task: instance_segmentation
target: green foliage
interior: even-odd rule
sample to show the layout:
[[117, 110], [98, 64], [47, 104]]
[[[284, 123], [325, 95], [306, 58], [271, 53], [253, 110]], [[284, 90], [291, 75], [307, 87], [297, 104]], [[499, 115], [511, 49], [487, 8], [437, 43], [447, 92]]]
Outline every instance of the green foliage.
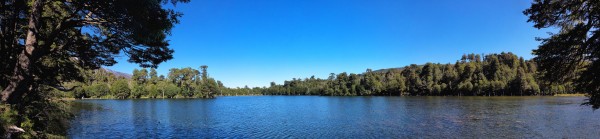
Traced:
[[83, 87], [78, 87], [73, 90], [72, 93], [73, 91], [73, 96], [76, 98], [82, 98], [89, 97], [89, 93], [88, 95], [87, 90], [88, 87], [86, 86], [81, 86]]
[[157, 84], [159, 79], [157, 75], [158, 75], [156, 70], [153, 68], [151, 68], [150, 71], [149, 78], [149, 82], [152, 84]]
[[119, 99], [125, 99], [129, 97], [130, 95], [130, 91], [131, 91], [128, 84], [127, 80], [123, 79], [119, 79], [111, 85], [111, 90], [110, 88], [112, 95], [113, 95]]
[[212, 78], [206, 78], [207, 80], [203, 82], [203, 84], [202, 85], [205, 91], [201, 92], [202, 97], [209, 98], [214, 97], [214, 94], [218, 92], [220, 92], [220, 88], [216, 80]]
[[[538, 63], [542, 77], [551, 82], [548, 84], [568, 84], [572, 83], [576, 85], [577, 91], [586, 92], [590, 96], [588, 100], [585, 104], [591, 105], [595, 109], [600, 108], [600, 41], [600, 22], [597, 16], [600, 9], [598, 1], [590, 0], [560, 0], [562, 1], [535, 0], [530, 7], [523, 12], [529, 17], [528, 21], [534, 23], [534, 27], [539, 29], [546, 28], [558, 28], [560, 32], [551, 34], [549, 38], [542, 38], [538, 39], [541, 43], [538, 49], [532, 52], [538, 56], [533, 59]], [[553, 91], [562, 90], [550, 87]]]
[[129, 97], [130, 98], [141, 98], [142, 96], [143, 95], [148, 93], [146, 89], [146, 85], [145, 87], [144, 84], [135, 84], [135, 83], [132, 85], [131, 94]]
[[24, 121], [22, 121], [19, 127], [23, 128], [24, 130], [25, 128], [25, 134], [23, 134], [19, 137], [21, 138], [28, 139], [33, 138], [33, 135], [30, 134], [34, 133], [33, 129], [32, 129], [34, 125], [30, 119], [26, 117], [22, 119], [24, 119]]
[[152, 98], [158, 98], [159, 96], [159, 88], [158, 90], [157, 85], [153, 84], [148, 84], [145, 89], [147, 94], [146, 93], [147, 97]]
[[217, 93], [221, 93], [221, 89], [225, 88], [221, 82], [209, 77], [207, 71], [207, 66], [201, 66], [202, 72], [188, 67], [179, 69], [177, 68], [170, 69], [167, 79], [162, 74], [159, 77], [155, 69], [151, 69], [148, 75], [146, 69], [137, 70], [137, 69], [133, 70], [132, 78], [128, 79], [122, 77], [118, 77], [104, 69], [86, 71], [84, 82], [78, 82], [70, 83], [76, 86], [81, 86], [68, 93], [73, 93], [72, 97], [79, 98], [86, 98], [90, 97], [103, 98], [118, 98], [120, 99], [133, 98], [213, 98]]
[[427, 63], [423, 65], [412, 65], [401, 68], [373, 71], [369, 69], [363, 74], [353, 74], [341, 73], [336, 75], [332, 73], [328, 79], [305, 78], [304, 80], [294, 78], [290, 81], [285, 81], [283, 85], [278, 85], [272, 82], [270, 88], [250, 88], [225, 89], [223, 95], [250, 95], [254, 94], [271, 95], [317, 95], [338, 96], [401, 95], [426, 96], [442, 96], [451, 95], [460, 96], [464, 95], [475, 96], [528, 95], [553, 95], [557, 93], [574, 93], [570, 84], [551, 84], [544, 80], [536, 78], [538, 73], [536, 63], [532, 61], [525, 60], [511, 53], [501, 53], [499, 54], [491, 54], [483, 56], [472, 54], [465, 55], [454, 64], [443, 64]]
[[99, 97], [107, 95], [110, 93], [110, 89], [108, 85], [105, 83], [97, 83], [87, 88], [86, 92], [87, 92], [93, 96], [95, 97]]
[[182, 90], [174, 84], [167, 82], [161, 82], [161, 84], [159, 84], [159, 92], [162, 92], [162, 97], [165, 98], [173, 98]]
[[63, 101], [39, 99], [42, 98], [47, 98], [50, 93], [49, 91], [54, 91], [46, 87], [41, 94], [32, 94], [27, 98], [23, 100], [23, 105], [0, 104], [0, 135], [5, 135], [6, 129], [7, 127], [12, 125], [17, 126], [26, 132], [12, 135], [13, 138], [38, 138], [61, 137], [60, 135], [66, 135], [68, 124], [67, 120], [68, 120], [73, 116], [67, 111], [68, 106], [67, 102]]
[[145, 84], [148, 79], [148, 74], [146, 69], [138, 70], [139, 69], [134, 69], [133, 73], [132, 74], [131, 80], [135, 82], [137, 84]]
[[7, 132], [7, 126], [16, 124], [17, 122], [18, 115], [17, 111], [13, 110], [9, 105], [0, 105], [0, 135], [4, 135], [5, 132]]
[[[55, 96], [56, 89], [69, 90], [63, 87], [64, 83], [83, 82], [73, 91], [71, 96], [79, 98], [105, 95], [108, 87], [115, 90], [122, 98], [129, 88], [118, 81], [113, 85], [113, 81], [105, 76], [89, 77], [87, 73], [104, 66], [115, 65], [115, 57], [124, 54], [128, 56], [128, 62], [136, 63], [143, 67], [155, 67], [159, 64], [172, 58], [173, 51], [165, 39], [182, 14], [171, 9], [168, 5], [189, 2], [189, 0], [151, 1], [138, 0], [134, 1], [109, 0], [93, 1], [75, 1], [19, 0], [17, 1], [3, 1], [0, 5], [0, 55], [0, 83], [2, 94], [1, 104], [10, 104], [11, 111], [16, 111], [19, 115], [13, 124], [28, 131], [14, 138], [49, 138], [48, 134], [64, 135], [66, 130], [60, 126], [62, 122], [54, 122], [65, 114], [57, 102], [51, 102]], [[107, 87], [109, 81], [111, 86]]]
[[[388, 96], [393, 95], [434, 96], [444, 96], [448, 95], [459, 96], [484, 96], [529, 95], [553, 95], [559, 93], [574, 93], [573, 85], [568, 83], [551, 83], [538, 77], [537, 64], [533, 61], [525, 60], [511, 53], [502, 53], [498, 54], [490, 54], [483, 56], [472, 54], [465, 55], [454, 64], [447, 64], [427, 63], [423, 65], [413, 64], [402, 68], [388, 69], [374, 71], [370, 69], [361, 74], [351, 74], [343, 73], [330, 75], [328, 79], [321, 79], [313, 77], [301, 79], [295, 78], [289, 81], [285, 81], [283, 85], [278, 85], [272, 81], [270, 87], [240, 88], [225, 88], [221, 82], [209, 77], [207, 71], [207, 66], [202, 66], [200, 70], [189, 68], [172, 68], [166, 77], [157, 75], [155, 69], [150, 69], [150, 74], [146, 74], [146, 69], [135, 70], [131, 79], [118, 78], [100, 71], [93, 72], [89, 76], [99, 79], [87, 84], [92, 84], [91, 86], [83, 85], [82, 89], [75, 89], [74, 93], [77, 98], [86, 97], [95, 97], [112, 98], [108, 96], [97, 96], [103, 94], [95, 92], [103, 84], [110, 84], [111, 95], [118, 98], [211, 98], [217, 95], [316, 95], [339, 96], [366, 96], [375, 95]], [[124, 90], [130, 89], [130, 93], [114, 93], [117, 88]], [[126, 88], [126, 83], [131, 83], [131, 88]], [[108, 77], [103, 78], [96, 74], [102, 74]], [[121, 82], [121, 87], [117, 87], [116, 82]]]

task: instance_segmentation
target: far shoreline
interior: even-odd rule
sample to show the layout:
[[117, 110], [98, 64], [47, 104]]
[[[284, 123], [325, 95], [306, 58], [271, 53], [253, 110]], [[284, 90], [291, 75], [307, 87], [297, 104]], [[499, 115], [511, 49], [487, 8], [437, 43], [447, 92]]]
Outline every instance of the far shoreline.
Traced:
[[[325, 97], [585, 97], [588, 95], [580, 93], [575, 93], [577, 94], [564, 94], [546, 95], [542, 95], [520, 96], [323, 96]], [[57, 100], [61, 100], [68, 101], [79, 100], [135, 100], [156, 99], [215, 99], [213, 98], [161, 98], [153, 98], [143, 97], [141, 98], [130, 98], [126, 99], [106, 98], [61, 98]], [[256, 94], [252, 95], [231, 95], [215, 96], [215, 98], [222, 97], [237, 97], [258, 96], [321, 96], [323, 95], [269, 95]]]
[[581, 93], [578, 93], [574, 94], [556, 94], [552, 96], [563, 97], [585, 97], [588, 95]]

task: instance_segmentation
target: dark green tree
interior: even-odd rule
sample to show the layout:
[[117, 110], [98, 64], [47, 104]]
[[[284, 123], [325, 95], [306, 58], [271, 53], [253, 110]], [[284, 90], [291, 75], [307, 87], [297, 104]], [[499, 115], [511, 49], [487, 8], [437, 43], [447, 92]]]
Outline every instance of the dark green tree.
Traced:
[[294, 78], [289, 81], [284, 81], [284, 85], [278, 85], [272, 82], [269, 88], [264, 88], [224, 89], [226, 94], [249, 94], [248, 91], [253, 93], [260, 92], [265, 95], [313, 95], [344, 96], [399, 95], [430, 96], [464, 95], [473, 96], [524, 95], [550, 95], [560, 93], [573, 93], [570, 84], [557, 83], [553, 84], [548, 84], [543, 80], [537, 78], [537, 67], [534, 61], [526, 60], [509, 52], [504, 53], [490, 54], [483, 56], [476, 54], [466, 54], [454, 64], [427, 63], [423, 65], [418, 65], [414, 64], [401, 68], [384, 69], [374, 71], [369, 69], [365, 72], [361, 74], [348, 73], [330, 74], [329, 79], [320, 79], [313, 77], [302, 79], [298, 79]]
[[131, 92], [131, 89], [129, 88], [128, 81], [125, 79], [118, 79], [118, 80], [114, 82], [111, 86], [110, 90], [113, 95], [117, 98], [120, 99], [125, 99], [129, 97]]
[[88, 91], [94, 96], [97, 97], [101, 97], [109, 94], [110, 93], [110, 89], [108, 85], [105, 83], [96, 83], [89, 87]]
[[600, 11], [600, 2], [593, 0], [535, 0], [530, 7], [523, 12], [529, 17], [528, 22], [533, 22], [535, 28], [558, 28], [559, 32], [551, 34], [550, 38], [540, 38], [541, 44], [538, 49], [534, 50], [534, 54], [538, 56], [534, 58], [543, 72], [543, 77], [552, 82], [568, 82], [574, 79], [579, 91], [586, 92], [589, 96], [588, 102], [584, 103], [590, 105], [595, 109], [600, 108], [600, 29], [600, 22], [598, 14]]
[[[174, 24], [177, 23], [181, 14], [167, 7], [171, 4], [190, 1], [188, 0], [156, 0], [152, 1], [144, 0], [53, 0], [7, 0], [0, 2], [0, 73], [0, 85], [3, 89], [0, 95], [0, 104], [8, 104], [18, 112], [19, 116], [14, 124], [20, 127], [29, 128], [27, 133], [23, 133], [23, 138], [47, 138], [46, 134], [67, 134], [56, 130], [60, 129], [54, 121], [58, 114], [66, 115], [64, 111], [52, 101], [48, 92], [55, 90], [69, 91], [78, 88], [89, 88], [83, 86], [91, 82], [77, 86], [66, 88], [64, 84], [74, 81], [84, 81], [86, 71], [116, 64], [115, 56], [124, 55], [129, 57], [128, 61], [139, 64], [144, 67], [155, 67], [159, 64], [172, 58], [173, 49], [168, 48], [169, 44], [166, 38]], [[99, 80], [89, 78], [94, 82]]]
[[149, 78], [149, 82], [153, 84], [157, 84], [157, 83], [159, 79], [157, 75], [158, 75], [156, 70], [154, 68], [150, 68]]
[[[67, 90], [61, 86], [64, 81], [81, 80], [80, 68], [87, 69], [96, 69], [102, 66], [109, 66], [116, 63], [113, 57], [123, 52], [129, 57], [129, 62], [137, 63], [144, 67], [156, 67], [159, 63], [171, 59], [173, 51], [169, 47], [166, 38], [174, 24], [178, 22], [178, 18], [182, 14], [163, 7], [170, 3], [188, 2], [188, 0], [158, 0], [154, 1], [140, 0], [130, 0], [126, 1], [116, 0], [86, 1], [75, 0], [70, 1], [31, 0], [28, 1], [3, 2], [1, 7], [12, 7], [10, 8], [0, 8], [2, 13], [0, 26], [2, 33], [0, 46], [1, 74], [6, 76], [0, 76], [0, 85], [5, 87], [2, 92], [1, 103], [18, 104], [23, 98], [24, 94], [38, 93], [41, 86], [53, 87], [58, 89]], [[83, 29], [91, 31], [80, 31]]]

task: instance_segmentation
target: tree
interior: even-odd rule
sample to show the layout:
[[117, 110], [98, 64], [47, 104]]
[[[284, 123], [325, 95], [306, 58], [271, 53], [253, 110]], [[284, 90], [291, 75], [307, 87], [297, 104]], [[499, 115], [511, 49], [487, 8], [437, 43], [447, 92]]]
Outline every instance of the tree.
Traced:
[[549, 38], [540, 38], [541, 43], [538, 49], [534, 50], [534, 54], [538, 56], [533, 59], [539, 64], [539, 68], [542, 70], [543, 76], [547, 80], [555, 82], [567, 82], [575, 79], [578, 90], [588, 93], [589, 97], [588, 101], [583, 104], [592, 105], [593, 109], [600, 109], [600, 24], [598, 13], [600, 10], [599, 2], [592, 0], [562, 0], [558, 1], [552, 0], [535, 0], [529, 8], [522, 12], [529, 17], [528, 22], [533, 22], [535, 28], [541, 29], [544, 28], [560, 28], [559, 32], [551, 35]]
[[147, 93], [146, 86], [144, 84], [140, 84], [132, 83], [132, 86], [130, 92], [130, 96], [128, 97], [133, 98], [141, 98], [141, 96]]
[[130, 91], [131, 91], [127, 82], [127, 80], [123, 79], [119, 79], [111, 85], [111, 92], [116, 98], [121, 99], [125, 99], [129, 97], [130, 95]]
[[175, 85], [171, 83], [167, 82], [160, 82], [158, 85], [159, 89], [158, 89], [160, 93], [158, 94], [162, 96], [162, 98], [172, 98], [179, 93], [181, 89], [179, 88]]
[[157, 75], [157, 71], [153, 68], [150, 68], [149, 79], [150, 77], [149, 82], [153, 84], [157, 84], [157, 83], [159, 79]]
[[[498, 54], [490, 54], [482, 56], [475, 54], [466, 54], [454, 64], [443, 64], [427, 63], [423, 65], [418, 65], [414, 64], [401, 68], [384, 69], [374, 71], [370, 69], [361, 74], [347, 73], [343, 72], [337, 75], [333, 73], [325, 80], [312, 77], [303, 80], [294, 78], [290, 81], [285, 81], [283, 85], [278, 85], [273, 82], [267, 89], [256, 88], [249, 89], [253, 92], [261, 92], [266, 95], [331, 95], [350, 96], [361, 95], [365, 96], [376, 95], [404, 95], [425, 96], [470, 95], [468, 96], [485, 95], [549, 95], [541, 92], [564, 93], [571, 93], [569, 83], [544, 84], [546, 81], [536, 78], [538, 73], [536, 63], [530, 60], [526, 60], [509, 52], [507, 53], [502, 52]], [[236, 91], [245, 92], [249, 90], [223, 89], [232, 93], [237, 93]]]
[[142, 84], [142, 85], [146, 83], [147, 80], [148, 82], [148, 73], [146, 69], [140, 69], [142, 70], [134, 69], [133, 74], [132, 72], [132, 77], [131, 77], [133, 81], [137, 84]]
[[383, 89], [383, 85], [376, 74], [370, 69], [367, 69], [366, 74], [365, 72], [364, 83], [365, 87], [367, 90], [368, 91], [364, 93], [367, 95], [372, 95], [370, 94], [381, 92]]
[[64, 1], [33, 0], [29, 1], [5, 2], [2, 6], [12, 8], [1, 8], [3, 14], [0, 25], [2, 33], [0, 47], [1, 71], [4, 76], [0, 77], [0, 85], [5, 87], [2, 93], [1, 103], [18, 104], [26, 93], [38, 93], [41, 86], [48, 86], [63, 90], [68, 90], [60, 86], [62, 82], [82, 79], [79, 68], [88, 69], [96, 69], [102, 66], [109, 66], [116, 63], [113, 57], [123, 52], [129, 57], [129, 62], [137, 63], [144, 67], [155, 67], [160, 63], [172, 58], [173, 49], [168, 48], [169, 44], [165, 39], [181, 14], [171, 9], [162, 8], [169, 3], [175, 4], [181, 2], [185, 3], [190, 0], [159, 0], [155, 1], [137, 0], [124, 1], [118, 0], [86, 1]]
[[110, 92], [110, 90], [107, 84], [105, 83], [97, 83], [90, 86], [88, 91], [96, 97], [101, 97], [109, 94]]
[[89, 97], [89, 95], [87, 93], [86, 88], [82, 87], [78, 87], [80, 88], [75, 88], [73, 91], [73, 97], [78, 98], [82, 98]]
[[208, 77], [207, 68], [209, 67], [207, 65], [203, 65], [201, 66], [200, 66], [202, 73], [201, 72], [202, 76], [201, 75], [202, 79], [202, 80], [206, 80]]
[[153, 84], [148, 84], [145, 89], [147, 92], [147, 96], [150, 98], [156, 98], [160, 95], [159, 92], [160, 94], [158, 87], [157, 89], [157, 85]]
[[215, 93], [220, 92], [220, 91], [217, 81], [214, 80], [216, 79], [210, 78], [206, 81], [205, 82], [205, 87], [207, 88], [208, 92], [203, 92], [203, 96], [201, 97], [208, 98], [213, 98]]
[[15, 107], [21, 116], [19, 121], [25, 121], [29, 115], [34, 123], [35, 132], [30, 132], [34, 138], [45, 138], [45, 131], [52, 131], [48, 123], [53, 117], [47, 117], [54, 114], [51, 110], [59, 109], [46, 93], [56, 90], [68, 91], [78, 88], [82, 89], [86, 86], [98, 80], [91, 78], [91, 82], [68, 88], [62, 85], [77, 81], [83, 81], [85, 77], [85, 72], [105, 66], [116, 64], [114, 57], [120, 55], [129, 57], [128, 62], [136, 63], [143, 67], [155, 67], [159, 64], [172, 58], [173, 50], [169, 48], [166, 38], [174, 24], [178, 22], [181, 13], [168, 8], [172, 4], [189, 2], [189, 0], [157, 0], [153, 1], [141, 0], [101, 0], [97, 1], [73, 0], [62, 1], [50, 0], [8, 0], [0, 2], [0, 46], [0, 84], [3, 88], [0, 94], [0, 104], [8, 104]]

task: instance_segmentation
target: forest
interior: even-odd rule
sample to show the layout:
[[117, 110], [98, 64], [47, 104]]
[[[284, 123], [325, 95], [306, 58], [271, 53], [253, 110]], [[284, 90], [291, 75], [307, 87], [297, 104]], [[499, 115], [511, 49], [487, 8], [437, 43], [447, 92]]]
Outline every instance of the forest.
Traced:
[[497, 54], [490, 54], [482, 56], [478, 54], [465, 54], [453, 64], [426, 63], [420, 65], [414, 64], [399, 68], [395, 68], [376, 70], [367, 69], [366, 72], [358, 74], [345, 72], [337, 74], [331, 73], [327, 79], [316, 78], [313, 76], [309, 78], [295, 78], [278, 85], [272, 81], [269, 87], [257, 87], [229, 88], [224, 86], [222, 82], [208, 76], [208, 66], [204, 65], [198, 70], [189, 67], [180, 69], [176, 68], [170, 69], [167, 76], [157, 74], [155, 69], [134, 69], [130, 78], [115, 75], [102, 69], [87, 71], [84, 82], [75, 82], [72, 86], [80, 86], [72, 91], [64, 93], [65, 97], [82, 98], [110, 98], [114, 99], [137, 98], [212, 98], [216, 96], [257, 95], [310, 95], [333, 96], [516, 96], [549, 95], [575, 93], [572, 83], [553, 83], [540, 77], [536, 62], [519, 57], [509, 52]]
[[400, 68], [395, 68], [379, 70], [374, 71], [368, 68], [364, 73], [358, 74], [345, 72], [337, 74], [331, 73], [327, 79], [321, 79], [313, 77], [303, 79], [297, 78], [287, 81], [282, 85], [271, 83], [270, 88], [259, 89], [262, 94], [269, 95], [315, 95], [338, 96], [369, 96], [373, 95], [382, 96], [494, 96], [509, 96], [552, 95], [564, 93], [576, 93], [573, 89], [572, 84], [568, 82], [560, 83], [555, 83], [542, 79], [538, 73], [543, 72], [538, 70], [536, 62], [530, 60], [526, 60], [509, 52], [503, 53], [497, 54], [490, 54], [483, 56], [476, 54], [467, 54], [463, 56], [453, 64], [426, 63], [422, 65], [418, 65], [414, 64]]
[[63, 97], [84, 98], [124, 99], [131, 98], [214, 98], [216, 93], [220, 93], [220, 88], [224, 88], [221, 82], [209, 77], [207, 71], [208, 66], [204, 65], [198, 70], [189, 67], [185, 68], [171, 68], [167, 76], [162, 75], [158, 75], [154, 68], [146, 69], [134, 69], [130, 77], [118, 76], [104, 69], [92, 70], [85, 72], [84, 81], [70, 83], [71, 86], [77, 86], [73, 91], [63, 92], [57, 92], [57, 94], [63, 94]]

